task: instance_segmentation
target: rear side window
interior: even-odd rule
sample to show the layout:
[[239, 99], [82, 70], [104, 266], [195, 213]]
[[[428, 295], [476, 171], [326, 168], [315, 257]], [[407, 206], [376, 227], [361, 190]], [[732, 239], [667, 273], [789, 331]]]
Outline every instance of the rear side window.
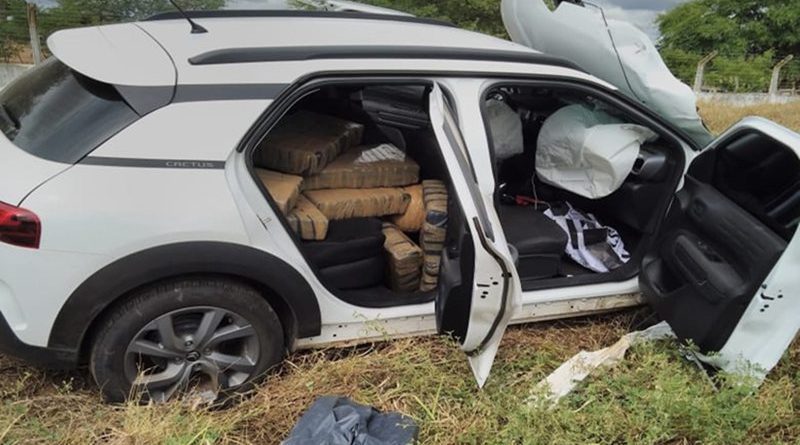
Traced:
[[30, 70], [0, 91], [0, 129], [15, 145], [31, 154], [48, 160], [74, 164], [112, 136], [138, 119], [138, 115], [122, 98], [113, 86], [90, 79], [72, 70], [54, 57]]

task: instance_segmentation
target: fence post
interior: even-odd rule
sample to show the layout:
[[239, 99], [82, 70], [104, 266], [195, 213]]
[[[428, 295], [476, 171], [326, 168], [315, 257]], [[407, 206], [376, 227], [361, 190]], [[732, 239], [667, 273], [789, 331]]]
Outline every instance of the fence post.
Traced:
[[773, 69], [772, 76], [769, 89], [769, 93], [770, 101], [773, 102], [777, 101], [778, 97], [778, 93], [780, 77], [780, 73], [783, 67], [791, 61], [794, 57], [793, 55], [789, 55], [775, 65]]
[[718, 51], [714, 50], [703, 58], [698, 62], [694, 84], [694, 91], [698, 93], [702, 91], [705, 67], [710, 61], [718, 55]]
[[42, 62], [42, 55], [39, 36], [38, 33], [38, 9], [36, 5], [28, 2], [27, 7], [27, 18], [33, 58], [36, 65]]

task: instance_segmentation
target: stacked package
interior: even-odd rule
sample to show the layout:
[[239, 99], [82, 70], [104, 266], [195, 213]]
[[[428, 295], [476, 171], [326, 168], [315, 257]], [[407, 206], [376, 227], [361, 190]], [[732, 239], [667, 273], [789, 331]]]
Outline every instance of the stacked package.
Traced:
[[306, 176], [320, 172], [343, 151], [353, 145], [360, 144], [364, 129], [363, 125], [316, 113], [305, 111], [300, 111], [285, 118], [268, 134], [256, 154], [256, 165], [286, 173]]
[[404, 213], [391, 217], [390, 221], [401, 230], [405, 232], [420, 232], [425, 219], [425, 208], [423, 196], [423, 188], [421, 184], [418, 184], [406, 187], [402, 190], [410, 196], [410, 200], [406, 210]]
[[422, 282], [419, 290], [428, 291], [435, 290], [438, 284], [439, 268], [446, 235], [446, 229], [448, 218], [448, 194], [446, 186], [442, 181], [434, 180], [428, 180], [422, 182], [425, 211], [425, 217], [420, 235], [420, 242], [424, 256], [424, 261], [422, 271]]
[[331, 189], [354, 189], [402, 186], [419, 182], [419, 165], [414, 161], [406, 156], [404, 152], [390, 144], [381, 144], [376, 146], [359, 146], [348, 150], [325, 167], [320, 173], [307, 178], [303, 185], [305, 190]]
[[266, 188], [282, 213], [286, 215], [294, 208], [300, 195], [301, 186], [303, 181], [302, 177], [290, 175], [268, 170], [257, 168], [256, 173], [259, 178]]
[[[305, 243], [307, 254], [329, 258], [323, 262], [309, 257], [323, 273], [324, 281], [340, 290], [374, 287], [374, 270], [384, 264], [383, 256], [379, 262], [371, 253], [353, 263], [342, 252], [326, 256], [328, 250], [358, 252], [362, 238], [371, 240], [374, 222], [383, 248], [388, 286], [394, 291], [408, 293], [432, 291], [437, 287], [441, 252], [444, 246], [447, 218], [447, 188], [441, 181], [429, 180], [420, 183], [420, 166], [402, 150], [391, 144], [362, 145], [363, 125], [307, 111], [299, 111], [287, 117], [270, 132], [256, 153], [257, 174], [286, 218], [289, 225]], [[348, 227], [361, 233], [342, 238], [342, 227]], [[381, 221], [374, 218], [382, 218], [386, 221], [381, 231]], [[415, 244], [418, 232], [420, 245]]]
[[317, 241], [325, 240], [327, 236], [329, 225], [329, 219], [310, 201], [304, 195], [300, 195], [298, 199], [295, 208], [286, 217], [290, 227], [304, 240]]
[[334, 189], [306, 191], [305, 195], [328, 219], [337, 220], [364, 217], [376, 217], [404, 213], [412, 197], [399, 188], [373, 188], [371, 189]]
[[384, 247], [388, 255], [388, 272], [390, 288], [394, 291], [399, 292], [414, 292], [420, 289], [421, 269], [423, 261], [423, 254], [422, 249], [418, 246], [404, 233], [397, 227], [389, 223], [385, 223], [383, 227], [383, 233], [386, 237]]

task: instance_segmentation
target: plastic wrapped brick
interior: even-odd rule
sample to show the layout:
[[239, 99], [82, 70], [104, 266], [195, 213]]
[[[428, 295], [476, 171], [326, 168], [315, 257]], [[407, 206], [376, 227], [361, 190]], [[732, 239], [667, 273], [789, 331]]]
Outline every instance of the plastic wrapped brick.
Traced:
[[290, 175], [263, 169], [256, 169], [256, 173], [259, 178], [270, 194], [282, 213], [286, 215], [293, 209], [300, 194], [303, 178], [298, 176]]
[[256, 152], [255, 165], [283, 172], [305, 176], [319, 173], [342, 152], [348, 148], [360, 144], [364, 129], [363, 125], [329, 116], [306, 111], [300, 111], [285, 118], [273, 129], [268, 134]]
[[401, 188], [373, 188], [371, 189], [338, 189], [312, 190], [304, 192], [306, 196], [329, 220], [338, 220], [365, 217], [377, 217], [405, 213], [411, 199], [410, 195]]
[[389, 285], [392, 290], [398, 292], [415, 292], [420, 288], [421, 270], [423, 259], [423, 254], [422, 249], [407, 236], [397, 227], [386, 222], [383, 227], [383, 232], [386, 238], [384, 244], [384, 248], [387, 254], [388, 262]]
[[427, 180], [422, 182], [425, 208], [425, 218], [420, 235], [420, 242], [424, 257], [420, 290], [425, 291], [433, 290], [438, 286], [439, 269], [442, 251], [444, 247], [448, 218], [448, 193], [446, 185], [442, 181], [434, 180]]
[[324, 240], [327, 236], [329, 224], [328, 218], [310, 201], [302, 194], [298, 198], [295, 207], [287, 216], [287, 221], [290, 226], [303, 240], [318, 241]]
[[368, 188], [404, 186], [419, 182], [419, 165], [401, 150], [390, 144], [381, 144], [376, 146], [362, 146], [350, 148], [329, 164], [319, 173], [307, 178], [303, 188], [307, 190], [345, 188]]
[[416, 232], [420, 231], [425, 220], [425, 206], [423, 196], [423, 188], [421, 184], [416, 184], [402, 189], [409, 194], [411, 199], [406, 211], [403, 214], [391, 217], [390, 221], [400, 229], [405, 232]]

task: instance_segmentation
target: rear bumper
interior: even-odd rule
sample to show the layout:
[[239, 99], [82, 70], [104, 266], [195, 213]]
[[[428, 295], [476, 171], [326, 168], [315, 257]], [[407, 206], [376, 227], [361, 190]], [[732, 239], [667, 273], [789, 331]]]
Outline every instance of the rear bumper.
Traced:
[[31, 364], [52, 369], [69, 369], [77, 367], [78, 361], [78, 351], [74, 350], [40, 347], [27, 344], [23, 342], [18, 338], [10, 327], [4, 316], [0, 313], [0, 354], [6, 355], [21, 359]]

